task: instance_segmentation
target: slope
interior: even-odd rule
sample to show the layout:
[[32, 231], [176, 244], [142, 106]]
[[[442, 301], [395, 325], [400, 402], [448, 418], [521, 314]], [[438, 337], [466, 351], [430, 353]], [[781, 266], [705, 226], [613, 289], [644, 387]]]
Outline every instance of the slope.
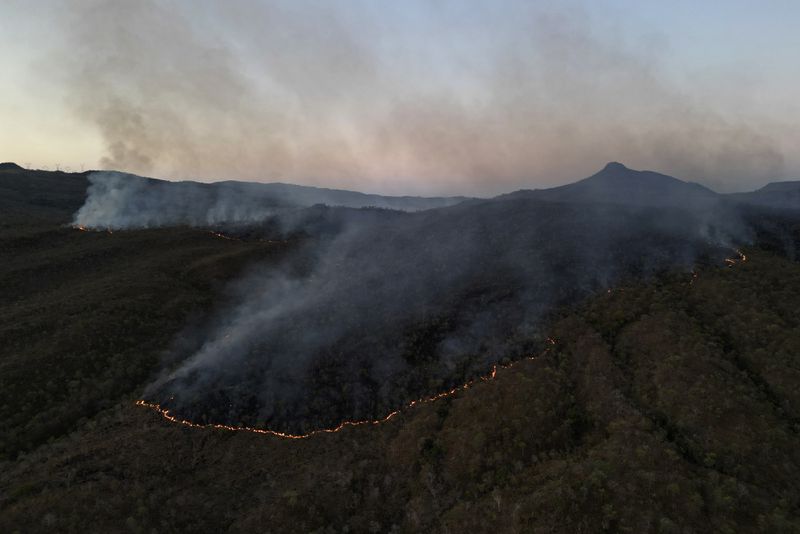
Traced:
[[550, 329], [558, 344], [547, 355], [499, 372], [495, 381], [480, 383], [450, 399], [412, 409], [382, 426], [350, 429], [301, 441], [288, 441], [251, 434], [181, 428], [129, 403], [120, 403], [84, 424], [74, 433], [0, 468], [0, 527], [5, 531], [163, 531], [452, 532], [467, 528], [475, 532], [705, 532], [792, 532], [800, 528], [797, 370], [800, 340], [794, 304], [800, 299], [800, 266], [770, 254], [747, 250], [748, 262], [700, 272], [698, 277], [664, 278], [658, 284], [628, 286], [598, 297], [558, 320]]
[[[253, 260], [279, 261], [300, 244], [221, 239], [203, 230], [182, 228], [117, 233], [87, 233], [62, 227], [81, 192], [49, 206], [49, 197], [26, 203], [35, 214], [4, 224], [0, 242], [3, 251], [0, 368], [5, 459], [0, 459], [0, 532], [208, 531], [415, 532], [476, 531], [789, 532], [798, 531], [798, 384], [800, 267], [784, 258], [755, 248], [746, 250], [748, 261], [728, 268], [705, 268], [694, 279], [688, 275], [661, 276], [649, 284], [629, 283], [551, 318], [544, 333], [558, 342], [546, 355], [498, 372], [497, 380], [479, 383], [453, 397], [407, 410], [384, 425], [355, 428], [298, 441], [177, 426], [134, 404], [162, 352], [194, 313], [205, 317], [212, 303], [227, 295], [218, 288]], [[800, 241], [798, 221], [771, 217], [770, 224], [782, 232], [767, 234], [769, 248], [782, 252], [787, 238], [795, 248]], [[457, 230], [470, 218], [470, 207], [446, 208]], [[504, 249], [515, 245], [513, 227], [502, 242], [481, 244]], [[482, 207], [492, 218], [509, 209], [499, 202]], [[516, 200], [515, 209], [530, 210], [536, 201]]]
[[177, 228], [114, 234], [103, 232], [82, 232], [65, 226], [85, 198], [86, 175], [14, 170], [0, 170], [0, 402], [0, 456], [13, 457], [73, 428], [78, 421], [92, 416], [138, 386], [154, 372], [162, 352], [193, 315], [204, 315], [221, 299], [223, 286], [251, 263], [278, 261], [295, 243], [234, 242], [221, 239], [202, 229]]
[[726, 196], [736, 203], [787, 210], [796, 210], [800, 209], [800, 181], [784, 181], [771, 183], [758, 190], [751, 192], [730, 194]]
[[719, 199], [716, 193], [696, 183], [685, 182], [669, 176], [650, 171], [638, 171], [630, 169], [618, 162], [611, 162], [594, 175], [574, 183], [548, 189], [523, 190], [498, 197], [510, 199], [521, 198], [529, 198], [554, 202], [593, 203], [605, 203], [635, 206], [646, 206], [677, 207], [694, 211], [711, 208], [717, 204]]

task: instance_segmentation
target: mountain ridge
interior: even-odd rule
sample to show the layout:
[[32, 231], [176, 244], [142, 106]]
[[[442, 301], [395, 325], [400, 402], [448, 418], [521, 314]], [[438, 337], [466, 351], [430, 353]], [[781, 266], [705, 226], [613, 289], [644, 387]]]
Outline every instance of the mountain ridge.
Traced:
[[588, 177], [569, 184], [546, 189], [521, 190], [496, 197], [500, 199], [523, 198], [534, 198], [539, 200], [561, 202], [600, 203], [621, 204], [639, 206], [670, 206], [704, 208], [716, 203], [720, 200], [721, 196], [708, 188], [693, 182], [686, 182], [670, 176], [652, 171], [633, 170], [618, 162], [611, 162], [598, 172]]
[[241, 205], [307, 207], [318, 204], [353, 208], [372, 207], [405, 211], [415, 211], [449, 207], [464, 203], [468, 204], [526, 198], [547, 202], [598, 203], [647, 207], [676, 207], [694, 211], [711, 209], [721, 205], [743, 204], [776, 209], [800, 209], [800, 181], [772, 182], [755, 191], [738, 193], [720, 194], [700, 184], [652, 171], [631, 169], [619, 162], [610, 162], [591, 176], [557, 187], [538, 189], [521, 189], [487, 198], [460, 196], [439, 196], [389, 195], [277, 182], [264, 183], [229, 180], [207, 183], [188, 180], [177, 182], [110, 171], [87, 171], [79, 173], [27, 170], [12, 162], [5, 162], [0, 164], [3, 175], [0, 186], [4, 191], [5, 203], [29, 202], [41, 197], [35, 191], [53, 188], [64, 190], [75, 199], [63, 204], [80, 207], [85, 197], [86, 179], [103, 172], [118, 177], [117, 184], [135, 180], [144, 185], [144, 191], [151, 190], [161, 196], [166, 192], [174, 192], [177, 198], [190, 203], [188, 209], [197, 204], [211, 205], [229, 192], [238, 209]]
[[[410, 213], [311, 207], [310, 212], [373, 216], [387, 222], [375, 232], [362, 234], [327, 263], [343, 276], [307, 293], [313, 297], [349, 281], [346, 307], [309, 306], [307, 311], [328, 310], [306, 328], [294, 320], [284, 323], [300, 335], [325, 333], [318, 325], [341, 325], [362, 303], [370, 320], [383, 302], [415, 306], [426, 292], [399, 291], [388, 300], [364, 266], [395, 288], [421, 263], [426, 273], [480, 270], [477, 277], [452, 276], [409, 287], [440, 290], [449, 298], [432, 298], [409, 322], [386, 321], [387, 328], [354, 328], [352, 354], [381, 355], [396, 347], [420, 370], [404, 384], [444, 391], [451, 385], [435, 383], [436, 348], [473, 351], [476, 365], [499, 340], [517, 351], [497, 351], [510, 359], [540, 354], [434, 403], [420, 403], [380, 425], [364, 425], [301, 440], [179, 426], [133, 404], [163, 365], [177, 363], [163, 353], [182, 347], [220, 321], [195, 319], [230, 306], [230, 284], [258, 264], [269, 273], [284, 272], [289, 257], [324, 254], [322, 239], [231, 238], [212, 228], [174, 227], [122, 232], [83, 232], [64, 224], [85, 199], [88, 178], [80, 173], [0, 172], [0, 301], [0, 364], [0, 532], [251, 532], [261, 530], [319, 532], [569, 532], [597, 530], [628, 532], [793, 532], [800, 529], [798, 506], [798, 345], [796, 307], [800, 294], [798, 263], [761, 249], [768, 231], [777, 251], [800, 250], [798, 213], [749, 212], [762, 227], [737, 261], [726, 247], [716, 261], [686, 263], [686, 270], [639, 282], [642, 270], [603, 269], [648, 257], [656, 268], [686, 256], [664, 240], [681, 224], [694, 235], [696, 214], [677, 209], [552, 203], [524, 198]], [[325, 394], [303, 410], [349, 409], [330, 395], [381, 384], [364, 364], [348, 370], [342, 342], [332, 346], [308, 375]], [[499, 318], [519, 326], [538, 313], [532, 302], [571, 301], [573, 290], [594, 291], [590, 301], [546, 315], [541, 331], [523, 327], [506, 336], [487, 321]], [[393, 330], [403, 342], [377, 346], [376, 334]], [[537, 283], [523, 294], [518, 284], [536, 274]], [[231, 406], [212, 397], [211, 403], [227, 413]], [[546, 355], [532, 342], [549, 339]], [[470, 336], [449, 336], [461, 324]], [[363, 301], [348, 296], [363, 286]], [[631, 232], [609, 241], [620, 227]], [[303, 274], [303, 288], [314, 281]]]

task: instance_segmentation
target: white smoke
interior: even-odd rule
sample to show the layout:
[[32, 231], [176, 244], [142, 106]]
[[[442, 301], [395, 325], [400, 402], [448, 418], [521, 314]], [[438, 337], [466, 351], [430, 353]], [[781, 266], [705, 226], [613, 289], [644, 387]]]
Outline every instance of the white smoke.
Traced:
[[296, 209], [320, 204], [358, 208], [373, 207], [412, 211], [455, 204], [465, 199], [458, 197], [427, 198], [417, 197], [389, 197], [345, 191], [273, 183], [269, 184], [237, 182], [222, 182], [211, 184], [192, 182], [170, 182], [145, 178], [131, 174], [109, 171], [90, 173], [86, 202], [74, 216], [73, 225], [94, 229], [128, 229], [186, 225], [191, 226], [213, 226], [221, 224], [241, 224], [262, 222], [277, 215], [288, 215]]

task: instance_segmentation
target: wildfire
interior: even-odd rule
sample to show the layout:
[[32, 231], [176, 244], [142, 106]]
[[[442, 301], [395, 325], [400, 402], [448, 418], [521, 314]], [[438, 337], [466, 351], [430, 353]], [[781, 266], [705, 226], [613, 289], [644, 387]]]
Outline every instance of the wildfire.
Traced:
[[[510, 368], [523, 361], [536, 359], [545, 354], [557, 343], [555, 339], [549, 337], [546, 342], [551, 346], [547, 348], [538, 356], [529, 356], [504, 365], [499, 364], [493, 365], [491, 371], [487, 374], [443, 392], [411, 401], [401, 408], [393, 411], [382, 418], [371, 420], [345, 420], [335, 427], [314, 430], [304, 434], [295, 434], [273, 430], [242, 426], [235, 426], [215, 423], [201, 424], [174, 416], [169, 410], [162, 407], [156, 403], [151, 403], [144, 400], [137, 400], [135, 404], [155, 411], [170, 422], [193, 428], [204, 429], [213, 429], [269, 435], [286, 439], [305, 439], [320, 434], [340, 432], [343, 428], [372, 425], [377, 425], [387, 422], [405, 410], [453, 396], [462, 391], [468, 389], [478, 381], [487, 382], [493, 380], [497, 377], [498, 369]], [[747, 256], [740, 250], [736, 248], [737, 258], [728, 258], [724, 261], [730, 266], [747, 261]], [[232, 240], [240, 240], [220, 233], [211, 231], [212, 235], [220, 238]], [[698, 278], [698, 274], [695, 270], [689, 283], [691, 284]], [[81, 230], [86, 231], [84, 227], [77, 226]]]
[[[728, 267], [732, 267], [739, 263], [743, 263], [747, 261], [747, 256], [739, 249], [735, 249], [735, 253], [739, 256], [736, 258], [727, 258], [724, 260]], [[696, 271], [692, 271], [691, 278], [689, 281], [689, 285], [693, 285], [695, 281], [699, 278], [699, 273]]]
[[208, 233], [215, 237], [231, 241], [246, 242], [254, 242], [274, 244], [277, 243], [288, 243], [288, 240], [279, 240], [257, 239], [244, 239], [224, 234], [219, 232], [213, 231], [209, 231]]
[[[89, 232], [93, 231], [93, 230], [83, 225], [73, 225], [73, 228], [83, 232]], [[105, 230], [108, 234], [113, 234], [113, 232], [110, 227]]]
[[[332, 428], [314, 430], [304, 434], [294, 434], [267, 429], [210, 423], [202, 424], [179, 418], [171, 414], [169, 410], [162, 407], [156, 403], [150, 403], [144, 400], [137, 400], [134, 404], [157, 411], [162, 417], [170, 422], [193, 428], [206, 429], [216, 429], [230, 431], [249, 432], [273, 436], [288, 439], [305, 439], [319, 434], [340, 432], [343, 428], [371, 425], [378, 425], [389, 421], [405, 409], [409, 409], [422, 404], [429, 403], [449, 397], [469, 388], [479, 380], [487, 382], [496, 378], [498, 369], [510, 368], [523, 361], [534, 360], [548, 352], [551, 348], [547, 347], [539, 356], [529, 356], [504, 365], [495, 364], [488, 374], [455, 387], [451, 389], [428, 397], [424, 397], [411, 401], [403, 407], [391, 412], [383, 418], [371, 420], [347, 420]], [[547, 342], [552, 346], [557, 343], [554, 339], [548, 337]]]
[[210, 234], [218, 238], [234, 241], [241, 241], [241, 239], [236, 238], [217, 232], [213, 231], [209, 231]]
[[726, 258], [725, 261], [729, 266], [733, 266], [737, 263], [743, 263], [747, 261], [747, 257], [740, 249], [736, 249], [735, 251], [739, 257], [737, 258]]
[[743, 252], [737, 248], [735, 253], [740, 257], [736, 258], [726, 258], [725, 261], [729, 265], [734, 265], [738, 263], [743, 263], [747, 261], [747, 256], [745, 256], [744, 252]]

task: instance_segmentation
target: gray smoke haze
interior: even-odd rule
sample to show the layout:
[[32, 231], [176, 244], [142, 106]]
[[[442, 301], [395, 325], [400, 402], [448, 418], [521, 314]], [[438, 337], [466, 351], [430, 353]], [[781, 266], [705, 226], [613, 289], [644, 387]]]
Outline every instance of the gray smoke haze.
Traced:
[[[495, 2], [432, 3], [412, 21], [385, 3], [353, 2], [346, 8], [315, 2], [195, 2], [190, 17], [184, 4], [146, 1], [132, 3], [97, 1], [78, 4], [69, 25], [69, 55], [61, 64], [66, 90], [76, 111], [103, 134], [108, 150], [105, 166], [162, 175], [281, 180], [374, 190], [497, 192], [564, 181], [615, 158], [682, 176], [723, 189], [747, 187], [784, 175], [785, 162], [777, 131], [748, 111], [720, 102], [711, 91], [675, 81], [663, 61], [662, 43], [621, 37], [571, 4], [509, 2], [500, 10]], [[173, 364], [145, 394], [188, 418], [297, 431], [331, 425], [344, 419], [380, 416], [408, 400], [484, 371], [494, 361], [523, 354], [538, 344], [548, 313], [631, 277], [648, 276], [661, 269], [686, 269], [700, 259], [717, 262], [751, 234], [735, 213], [715, 200], [696, 212], [676, 206], [546, 203], [514, 196], [414, 213], [312, 207], [300, 210], [290, 226], [303, 229], [307, 240], [279, 266], [264, 267], [236, 283], [236, 302], [171, 359]], [[171, 186], [94, 174], [88, 201], [75, 220], [88, 226], [119, 228], [285, 219], [287, 214], [234, 188], [216, 194], [198, 184]], [[429, 34], [438, 35], [436, 47], [425, 44]]]
[[[323, 236], [309, 228], [309, 240], [278, 266], [264, 266], [234, 284], [235, 306], [219, 311], [207, 327], [171, 356], [172, 364], [146, 392], [146, 396], [193, 420], [253, 425], [294, 432], [335, 425], [345, 419], [378, 417], [423, 394], [433, 393], [486, 370], [494, 362], [531, 353], [542, 341], [548, 313], [629, 278], [646, 277], [663, 270], [688, 269], [703, 257], [715, 264], [732, 254], [730, 247], [749, 239], [749, 229], [725, 206], [702, 203], [702, 208], [692, 212], [672, 206], [546, 202], [513, 196], [412, 213], [314, 207], [308, 220], [335, 221], [337, 230]], [[603, 172], [616, 176], [622, 171], [611, 165]], [[684, 183], [695, 194], [708, 192]]]
[[728, 103], [716, 93], [737, 94], [746, 89], [726, 87], [724, 78], [709, 87], [673, 79], [665, 65], [669, 45], [657, 39], [626, 37], [618, 27], [588, 15], [578, 4], [506, 2], [427, 3], [406, 9], [368, 2], [332, 4], [302, 0], [170, 3], [151, 0], [128, 2], [98, 0], [75, 3], [66, 24], [68, 35], [55, 69], [77, 114], [97, 127], [106, 143], [105, 167], [161, 176], [274, 180], [391, 192], [494, 194], [521, 186], [550, 185], [584, 174], [612, 158], [690, 178], [720, 190], [749, 189], [785, 175], [784, 151], [778, 139], [783, 132], [746, 105], [748, 95]]
[[411, 211], [451, 205], [466, 200], [460, 197], [440, 198], [406, 197], [390, 197], [346, 191], [307, 187], [276, 183], [268, 184], [237, 182], [222, 182], [211, 184], [192, 182], [171, 182], [146, 178], [126, 173], [104, 171], [90, 173], [86, 202], [74, 216], [73, 225], [94, 229], [127, 229], [185, 225], [190, 226], [213, 226], [223, 224], [261, 223], [280, 214], [280, 221], [287, 223], [295, 218], [290, 214], [299, 208], [319, 204], [357, 208], [372, 207]]
[[209, 187], [202, 184], [154, 181], [128, 174], [112, 172], [96, 172], [89, 176], [90, 185], [88, 189], [86, 202], [75, 215], [73, 225], [94, 229], [127, 229], [185, 225], [192, 226], [209, 226], [226, 222], [235, 223], [260, 221], [276, 214], [282, 206], [277, 203], [259, 202], [245, 188], [227, 187]]

